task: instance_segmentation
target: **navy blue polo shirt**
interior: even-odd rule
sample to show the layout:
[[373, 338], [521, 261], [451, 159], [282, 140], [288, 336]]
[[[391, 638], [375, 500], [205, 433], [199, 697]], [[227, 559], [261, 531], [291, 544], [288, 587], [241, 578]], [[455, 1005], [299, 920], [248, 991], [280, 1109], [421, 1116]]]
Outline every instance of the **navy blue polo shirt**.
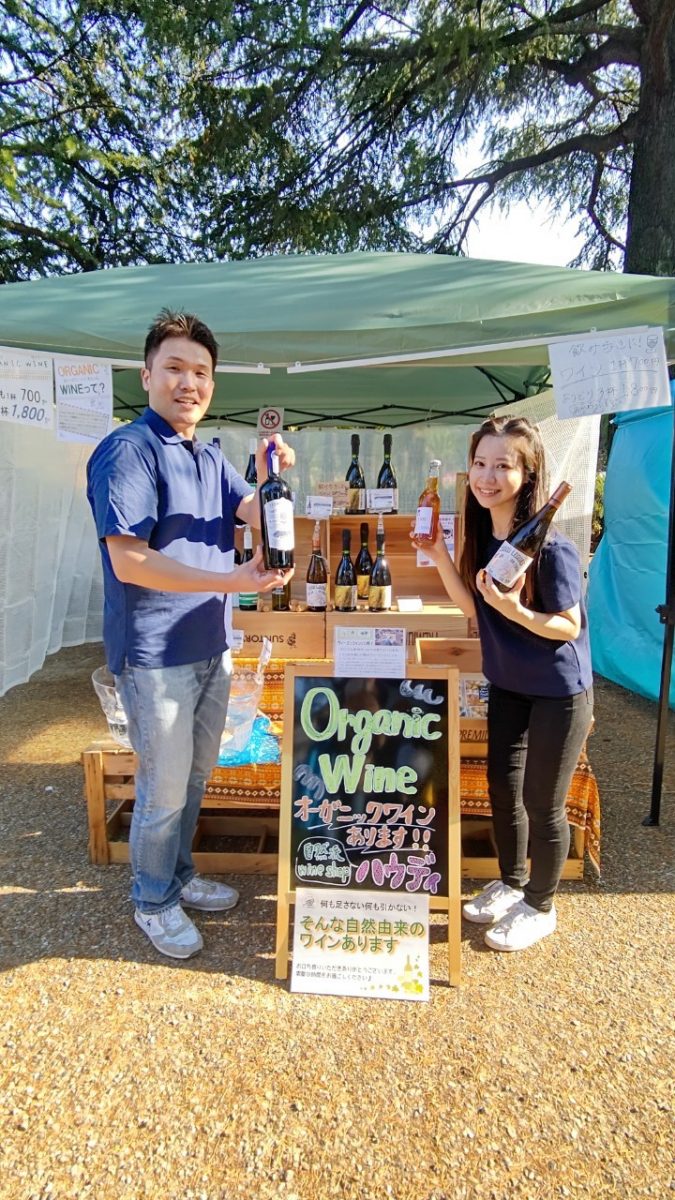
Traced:
[[223, 574], [234, 568], [234, 534], [236, 509], [252, 490], [215, 445], [185, 439], [149, 407], [137, 420], [112, 432], [96, 447], [88, 462], [88, 497], [94, 515], [103, 562], [104, 588], [104, 643], [109, 669], [118, 676], [125, 664], [147, 668], [179, 665], [201, 661], [223, 652], [227, 648], [231, 597], [212, 593], [182, 593], [154, 590], [120, 582], [114, 573], [104, 538], [114, 535], [131, 535], [148, 542], [151, 548], [190, 566]]
[[[581, 611], [581, 631], [576, 641], [559, 641], [542, 637], [510, 620], [486, 603], [479, 593], [475, 597], [484, 674], [490, 682], [505, 690], [533, 696], [560, 697], [576, 694], [592, 687], [592, 671], [587, 619], [579, 555], [575, 544], [559, 531], [553, 531], [548, 537], [540, 553], [532, 608], [538, 612], [553, 613], [567, 611], [578, 603]], [[484, 567], [503, 542], [492, 536], [479, 566]]]

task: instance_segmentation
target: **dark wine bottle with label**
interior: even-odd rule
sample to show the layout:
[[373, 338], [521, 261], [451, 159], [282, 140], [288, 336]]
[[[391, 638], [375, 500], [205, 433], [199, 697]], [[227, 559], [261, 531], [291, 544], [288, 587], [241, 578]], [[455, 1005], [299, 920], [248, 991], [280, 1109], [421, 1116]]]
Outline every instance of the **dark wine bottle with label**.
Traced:
[[268, 478], [259, 488], [261, 515], [261, 527], [264, 565], [266, 570], [278, 569], [286, 570], [294, 566], [294, 538], [293, 509], [291, 491], [279, 473], [279, 463], [274, 444], [270, 444], [267, 451], [268, 463]]
[[556, 489], [544, 506], [533, 516], [518, 526], [502, 544], [488, 563], [485, 570], [490, 575], [498, 589], [503, 592], [508, 592], [525, 572], [542, 546], [552, 520], [561, 505], [573, 488], [564, 480]]
[[385, 538], [384, 531], [378, 531], [376, 537], [377, 551], [376, 558], [371, 571], [369, 586], [368, 608], [372, 611], [387, 611], [391, 608], [392, 598], [392, 582], [390, 570], [385, 554]]
[[359, 461], [360, 439], [359, 434], [352, 434], [351, 441], [352, 460], [345, 476], [348, 486], [348, 495], [346, 512], [352, 514], [365, 514], [366, 494], [366, 487], [364, 474]]
[[328, 580], [326, 564], [321, 553], [320, 522], [316, 521], [314, 528], [312, 542], [312, 552], [309, 562], [306, 578], [306, 591], [307, 607], [309, 611], [322, 612], [326, 611], [327, 605], [327, 586]]
[[369, 528], [367, 522], [362, 522], [360, 526], [360, 548], [354, 564], [357, 586], [357, 600], [368, 601], [370, 577], [373, 561], [368, 546]]
[[[241, 611], [253, 611], [257, 609], [258, 592], [239, 592], [239, 607]], [[245, 526], [243, 536], [243, 543], [244, 547], [241, 559], [242, 563], [246, 563], [253, 558], [252, 537], [252, 532], [249, 526]]]
[[336, 611], [349, 612], [355, 611], [356, 607], [357, 593], [355, 569], [350, 556], [351, 540], [351, 532], [347, 529], [342, 530], [342, 555], [336, 571], [335, 581], [334, 602]]
[[249, 442], [249, 456], [244, 477], [246, 482], [253, 487], [257, 487], [257, 472], [255, 455], [256, 451], [256, 439], [251, 438]]
[[385, 434], [383, 439], [384, 451], [384, 460], [379, 473], [377, 483], [378, 489], [391, 489], [393, 493], [393, 503], [391, 508], [381, 509], [382, 512], [398, 513], [398, 492], [397, 479], [391, 463], [392, 434]]
[[273, 611], [290, 611], [290, 606], [291, 586], [290, 581], [283, 586], [273, 589], [271, 594], [272, 598], [272, 607]]

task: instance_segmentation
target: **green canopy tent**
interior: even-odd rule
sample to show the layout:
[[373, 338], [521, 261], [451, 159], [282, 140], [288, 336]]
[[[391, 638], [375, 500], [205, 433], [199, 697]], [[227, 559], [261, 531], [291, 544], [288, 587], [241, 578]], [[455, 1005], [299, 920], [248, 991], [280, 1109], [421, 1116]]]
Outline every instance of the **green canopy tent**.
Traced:
[[0, 343], [19, 348], [102, 357], [114, 363], [115, 414], [122, 419], [134, 418], [146, 402], [138, 380], [145, 331], [153, 316], [164, 306], [196, 312], [214, 330], [220, 347], [220, 378], [208, 420], [254, 424], [258, 409], [268, 404], [284, 405], [286, 428], [326, 424], [396, 427], [431, 420], [473, 423], [497, 406], [541, 392], [549, 383], [547, 343], [553, 338], [640, 325], [658, 325], [665, 328], [670, 357], [675, 356], [675, 280], [450, 257], [383, 253], [355, 253], [343, 255], [271, 257], [237, 262], [180, 264], [114, 269], [0, 287]]

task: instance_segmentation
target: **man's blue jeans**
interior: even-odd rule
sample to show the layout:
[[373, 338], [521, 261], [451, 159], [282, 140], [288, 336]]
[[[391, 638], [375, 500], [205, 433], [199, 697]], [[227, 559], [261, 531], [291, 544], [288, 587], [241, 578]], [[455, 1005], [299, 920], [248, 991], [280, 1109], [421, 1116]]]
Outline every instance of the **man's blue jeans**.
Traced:
[[195, 875], [191, 847], [208, 776], [217, 762], [230, 692], [231, 656], [228, 651], [211, 659], [181, 666], [148, 669], [126, 666], [116, 682], [127, 716], [129, 737], [139, 759], [135, 782], [136, 797], [130, 832], [130, 854], [133, 876], [131, 899], [143, 913], [161, 912], [179, 902], [182, 889]]

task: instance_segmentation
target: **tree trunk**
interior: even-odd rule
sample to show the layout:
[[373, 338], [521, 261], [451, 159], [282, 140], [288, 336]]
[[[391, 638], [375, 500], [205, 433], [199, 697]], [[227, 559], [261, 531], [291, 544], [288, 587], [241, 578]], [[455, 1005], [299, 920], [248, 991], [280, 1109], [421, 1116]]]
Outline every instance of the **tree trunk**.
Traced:
[[675, 8], [672, 0], [657, 0], [651, 4], [652, 13], [650, 27], [644, 43], [641, 67], [641, 86], [629, 197], [626, 252], [624, 268], [626, 272], [659, 275], [675, 275]]

